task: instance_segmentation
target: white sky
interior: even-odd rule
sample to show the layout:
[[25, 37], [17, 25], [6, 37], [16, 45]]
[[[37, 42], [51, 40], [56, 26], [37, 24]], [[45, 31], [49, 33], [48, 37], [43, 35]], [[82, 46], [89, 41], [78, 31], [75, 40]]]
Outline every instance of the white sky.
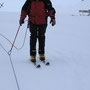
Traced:
[[[0, 2], [4, 2], [4, 7], [0, 8], [0, 11], [4, 11], [17, 12], [17, 11], [20, 12], [21, 10], [22, 5], [23, 5], [26, 0], [0, 0]], [[62, 8], [60, 7], [65, 8], [69, 7], [74, 6], [80, 3], [81, 3], [85, 2], [83, 0], [83, 2], [80, 0], [51, 0], [53, 4], [54, 7], [58, 7]], [[90, 1], [88, 0], [84, 0], [86, 1]], [[89, 6], [90, 6], [90, 5], [89, 4]]]

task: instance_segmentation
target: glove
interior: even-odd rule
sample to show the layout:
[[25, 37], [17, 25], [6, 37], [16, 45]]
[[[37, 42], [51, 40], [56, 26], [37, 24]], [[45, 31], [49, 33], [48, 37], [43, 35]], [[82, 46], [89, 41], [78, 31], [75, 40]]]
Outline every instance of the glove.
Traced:
[[56, 20], [55, 19], [51, 19], [50, 23], [53, 27], [56, 23]]
[[24, 20], [20, 20], [19, 22], [20, 26], [23, 24], [24, 24]]

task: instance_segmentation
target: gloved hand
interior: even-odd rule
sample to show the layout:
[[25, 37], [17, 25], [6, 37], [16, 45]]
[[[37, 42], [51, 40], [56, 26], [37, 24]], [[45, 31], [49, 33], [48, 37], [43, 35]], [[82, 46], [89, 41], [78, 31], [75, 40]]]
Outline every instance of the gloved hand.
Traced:
[[56, 20], [55, 19], [51, 19], [50, 23], [53, 27], [56, 23]]
[[23, 24], [24, 24], [24, 20], [20, 20], [19, 22], [20, 26]]

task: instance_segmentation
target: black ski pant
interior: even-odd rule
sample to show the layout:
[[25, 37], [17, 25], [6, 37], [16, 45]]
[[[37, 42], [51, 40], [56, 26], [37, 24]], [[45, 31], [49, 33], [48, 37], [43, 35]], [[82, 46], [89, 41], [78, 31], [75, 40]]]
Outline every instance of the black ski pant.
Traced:
[[29, 27], [30, 31], [30, 56], [33, 56], [34, 55], [35, 57], [36, 53], [36, 45], [38, 39], [39, 48], [38, 46], [38, 53], [41, 54], [45, 54], [45, 34], [47, 25], [46, 24], [38, 25], [34, 24], [30, 22], [30, 29]]

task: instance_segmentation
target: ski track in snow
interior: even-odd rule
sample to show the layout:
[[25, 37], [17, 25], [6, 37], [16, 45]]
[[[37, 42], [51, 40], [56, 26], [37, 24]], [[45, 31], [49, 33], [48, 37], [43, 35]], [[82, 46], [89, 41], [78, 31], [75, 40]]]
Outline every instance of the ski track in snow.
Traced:
[[[46, 60], [50, 61], [50, 66], [46, 66], [42, 63], [40, 63], [42, 67], [40, 69], [36, 69], [29, 60], [30, 56], [29, 55], [29, 30], [28, 32], [24, 48], [22, 50], [18, 51], [15, 49], [14, 48], [11, 56], [15, 70], [18, 81], [20, 88], [20, 90], [90, 90], [90, 85], [89, 87], [90, 79], [90, 51], [90, 27], [89, 23], [90, 23], [89, 17], [71, 16], [67, 16], [57, 15], [56, 18], [57, 23], [55, 27], [53, 27], [50, 25], [49, 24], [47, 29], [46, 36]], [[17, 88], [15, 80], [11, 66], [10, 61], [8, 56], [2, 48], [0, 46], [0, 90], [17, 90]], [[18, 27], [19, 15], [20, 14], [14, 13], [1, 13], [0, 16], [0, 32], [12, 41], [13, 41], [15, 35]], [[20, 29], [20, 31], [15, 44], [17, 47], [21, 46], [26, 28], [26, 22]], [[11, 46], [6, 40], [0, 37], [0, 42], [4, 47], [7, 51], [9, 51]], [[39, 62], [38, 58], [38, 54], [37, 57], [38, 62]], [[8, 17], [8, 18], [6, 17], [7, 15]]]

